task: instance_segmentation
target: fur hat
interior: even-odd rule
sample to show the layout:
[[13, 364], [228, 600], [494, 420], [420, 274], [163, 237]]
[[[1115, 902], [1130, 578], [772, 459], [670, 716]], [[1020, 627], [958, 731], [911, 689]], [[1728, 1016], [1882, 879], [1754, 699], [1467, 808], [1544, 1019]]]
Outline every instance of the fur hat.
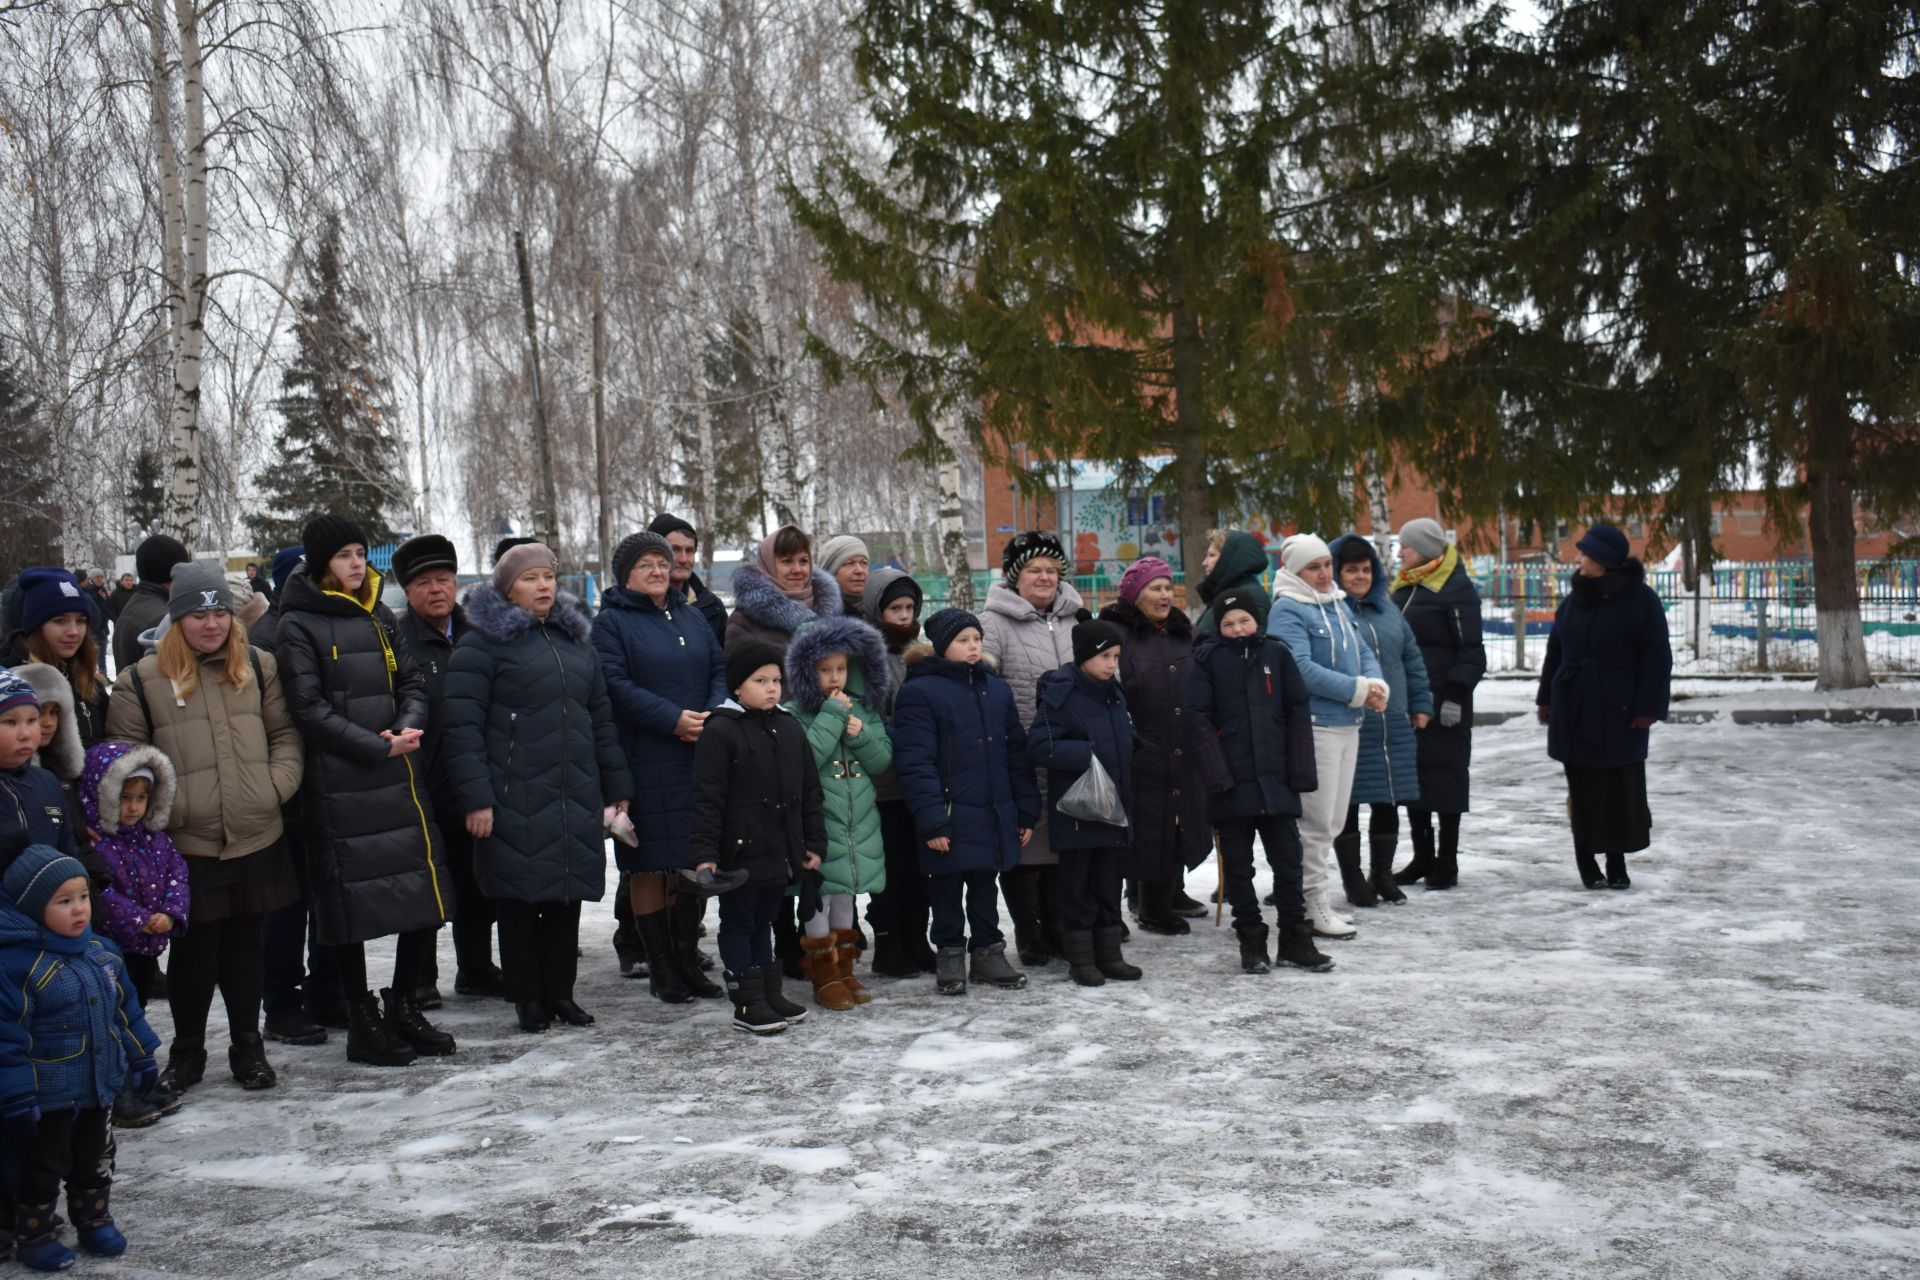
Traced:
[[210, 561], [194, 561], [176, 567], [169, 593], [167, 616], [176, 621], [188, 614], [201, 611], [235, 611], [227, 576], [218, 563]]
[[523, 574], [536, 568], [547, 567], [558, 573], [557, 558], [547, 545], [534, 541], [525, 541], [508, 548], [496, 561], [493, 573], [493, 585], [504, 596], [509, 595], [513, 583]]
[[1044, 558], [1054, 559], [1064, 573], [1067, 566], [1067, 555], [1062, 545], [1055, 535], [1036, 530], [1021, 532], [1011, 539], [1003, 550], [1002, 564], [1004, 577], [1009, 586], [1015, 585], [1022, 569], [1033, 559]]
[[1109, 622], [1094, 619], [1079, 622], [1074, 628], [1071, 637], [1073, 657], [1075, 664], [1082, 664], [1101, 653], [1121, 646], [1125, 640], [1119, 628]]
[[58, 709], [59, 717], [55, 737], [39, 754], [39, 763], [64, 782], [80, 776], [84, 760], [72, 689], [65, 676], [55, 666], [30, 661], [14, 668], [13, 674], [31, 686], [43, 710], [50, 706]]
[[740, 647], [726, 657], [725, 666], [725, 677], [729, 695], [733, 694], [758, 670], [769, 665], [784, 671], [784, 654], [779, 648], [764, 642], [753, 642]]
[[1399, 540], [1427, 560], [1433, 560], [1444, 554], [1448, 541], [1444, 530], [1437, 520], [1425, 516], [1407, 521], [1399, 532]]
[[925, 621], [923, 629], [937, 656], [944, 658], [947, 649], [964, 630], [970, 628], [985, 633], [977, 616], [965, 610], [950, 607], [938, 611]]
[[33, 844], [26, 847], [0, 877], [0, 889], [23, 913], [37, 923], [42, 920], [47, 904], [58, 889], [70, 879], [87, 877], [86, 869], [78, 860], [49, 845]]
[[1118, 587], [1118, 597], [1129, 604], [1134, 603], [1142, 589], [1152, 581], [1163, 577], [1172, 580], [1173, 570], [1163, 559], [1153, 556], [1144, 556], [1134, 562], [1124, 573]]
[[310, 520], [302, 530], [302, 544], [311, 576], [324, 572], [332, 558], [344, 548], [352, 544], [369, 545], [364, 529], [351, 518], [330, 513], [323, 513]]
[[1592, 525], [1575, 546], [1596, 562], [1607, 568], [1620, 568], [1630, 557], [1630, 544], [1628, 538], [1619, 528], [1607, 523], [1602, 522]]
[[625, 588], [634, 567], [644, 554], [662, 555], [670, 569], [674, 561], [672, 548], [663, 534], [652, 530], [647, 530], [628, 535], [616, 547], [612, 556], [612, 587]]
[[1308, 565], [1321, 558], [1330, 558], [1331, 553], [1327, 543], [1315, 534], [1302, 532], [1287, 537], [1281, 544], [1281, 566], [1296, 577]]
[[431, 569], [446, 569], [458, 573], [458, 555], [453, 543], [443, 535], [429, 533], [416, 536], [401, 543], [393, 553], [391, 565], [394, 576], [403, 588], [418, 574]]
[[173, 567], [193, 558], [181, 542], [167, 535], [152, 535], [140, 543], [135, 553], [137, 577], [143, 582], [162, 585], [171, 581]]

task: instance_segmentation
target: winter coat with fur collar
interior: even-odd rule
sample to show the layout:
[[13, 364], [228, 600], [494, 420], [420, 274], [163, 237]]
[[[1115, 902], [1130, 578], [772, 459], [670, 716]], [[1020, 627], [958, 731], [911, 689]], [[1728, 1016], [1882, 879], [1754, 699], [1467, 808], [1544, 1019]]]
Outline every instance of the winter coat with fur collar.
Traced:
[[[111, 882], [100, 894], [95, 924], [128, 955], [158, 956], [168, 947], [172, 933], [150, 934], [143, 930], [153, 915], [160, 912], [172, 917], [176, 931], [187, 925], [190, 911], [189, 874], [184, 858], [166, 831], [177, 789], [175, 770], [163, 752], [153, 746], [106, 742], [90, 750], [81, 780], [82, 805], [87, 823], [102, 834], [94, 849], [111, 874]], [[126, 780], [142, 767], [154, 773], [146, 815], [135, 828], [122, 828], [117, 821]]]
[[[787, 654], [786, 677], [791, 699], [787, 706], [804, 731], [821, 784], [827, 844], [822, 852], [823, 893], [876, 893], [886, 888], [885, 860], [875, 780], [890, 770], [894, 751], [880, 710], [891, 701], [891, 674], [884, 642], [877, 630], [855, 619], [842, 617], [809, 624], [796, 632]], [[814, 663], [833, 653], [847, 653], [846, 707], [823, 696]], [[849, 717], [860, 719], [863, 728], [857, 737], [847, 737]]]
[[605, 892], [605, 806], [632, 798], [632, 785], [587, 616], [576, 597], [560, 592], [545, 620], [508, 601], [490, 582], [471, 590], [465, 605], [471, 628], [455, 648], [446, 682], [447, 759], [457, 805], [463, 814], [493, 809], [493, 834], [476, 842], [474, 871], [486, 896], [534, 903], [599, 900]]
[[733, 585], [736, 605], [728, 623], [723, 649], [730, 654], [748, 643], [763, 642], [784, 651], [795, 631], [807, 622], [844, 615], [841, 589], [833, 577], [816, 568], [812, 573], [813, 606], [782, 594], [771, 580], [755, 567], [743, 566], [735, 572]]

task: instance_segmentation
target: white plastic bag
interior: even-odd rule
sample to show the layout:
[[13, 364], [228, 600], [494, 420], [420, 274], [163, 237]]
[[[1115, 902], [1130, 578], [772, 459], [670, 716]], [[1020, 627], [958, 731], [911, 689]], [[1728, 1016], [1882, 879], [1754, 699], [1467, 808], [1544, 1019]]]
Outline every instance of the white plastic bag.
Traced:
[[1083, 821], [1119, 827], [1129, 827], [1125, 806], [1116, 785], [1095, 753], [1091, 759], [1091, 766], [1060, 796], [1057, 809], [1063, 815]]

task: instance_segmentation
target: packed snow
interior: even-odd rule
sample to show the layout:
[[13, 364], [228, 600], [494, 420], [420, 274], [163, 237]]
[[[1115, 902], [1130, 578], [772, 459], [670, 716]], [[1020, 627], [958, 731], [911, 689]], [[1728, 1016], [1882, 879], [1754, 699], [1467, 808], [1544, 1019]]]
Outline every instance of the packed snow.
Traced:
[[[395, 1071], [348, 1066], [342, 1045], [270, 1048], [281, 1086], [246, 1095], [224, 1074], [217, 1007], [211, 1073], [176, 1116], [121, 1137], [116, 1210], [134, 1245], [121, 1262], [81, 1261], [87, 1274], [226, 1277], [439, 1276], [1083, 1277], [1870, 1276], [1920, 1272], [1915, 1186], [1920, 1180], [1920, 880], [1913, 875], [1920, 727], [1669, 725], [1655, 731], [1655, 849], [1632, 859], [1632, 892], [1583, 892], [1563, 833], [1563, 785], [1530, 716], [1477, 732], [1476, 811], [1466, 819], [1460, 889], [1356, 914], [1359, 940], [1322, 944], [1339, 962], [1333, 974], [1241, 975], [1230, 931], [1199, 920], [1191, 937], [1132, 941], [1146, 981], [1080, 990], [1056, 961], [1021, 991], [935, 997], [931, 980], [873, 980], [875, 1003], [760, 1041], [733, 1030], [723, 1001], [668, 1008], [614, 967], [607, 906], [588, 909], [579, 1001], [601, 1019], [593, 1029], [519, 1034], [506, 1005], [452, 996], [451, 942], [440, 935], [447, 1007], [433, 1018], [460, 1038], [460, 1053]], [[1211, 865], [1188, 878], [1196, 898], [1212, 889]]]

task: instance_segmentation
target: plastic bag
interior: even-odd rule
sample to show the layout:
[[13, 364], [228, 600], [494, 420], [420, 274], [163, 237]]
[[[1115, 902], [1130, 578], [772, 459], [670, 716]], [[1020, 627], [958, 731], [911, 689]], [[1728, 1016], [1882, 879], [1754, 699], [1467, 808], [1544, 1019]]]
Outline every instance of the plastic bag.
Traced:
[[1124, 803], [1116, 785], [1095, 753], [1088, 769], [1062, 794], [1058, 802], [1058, 811], [1063, 815], [1083, 821], [1119, 827], [1130, 826]]

